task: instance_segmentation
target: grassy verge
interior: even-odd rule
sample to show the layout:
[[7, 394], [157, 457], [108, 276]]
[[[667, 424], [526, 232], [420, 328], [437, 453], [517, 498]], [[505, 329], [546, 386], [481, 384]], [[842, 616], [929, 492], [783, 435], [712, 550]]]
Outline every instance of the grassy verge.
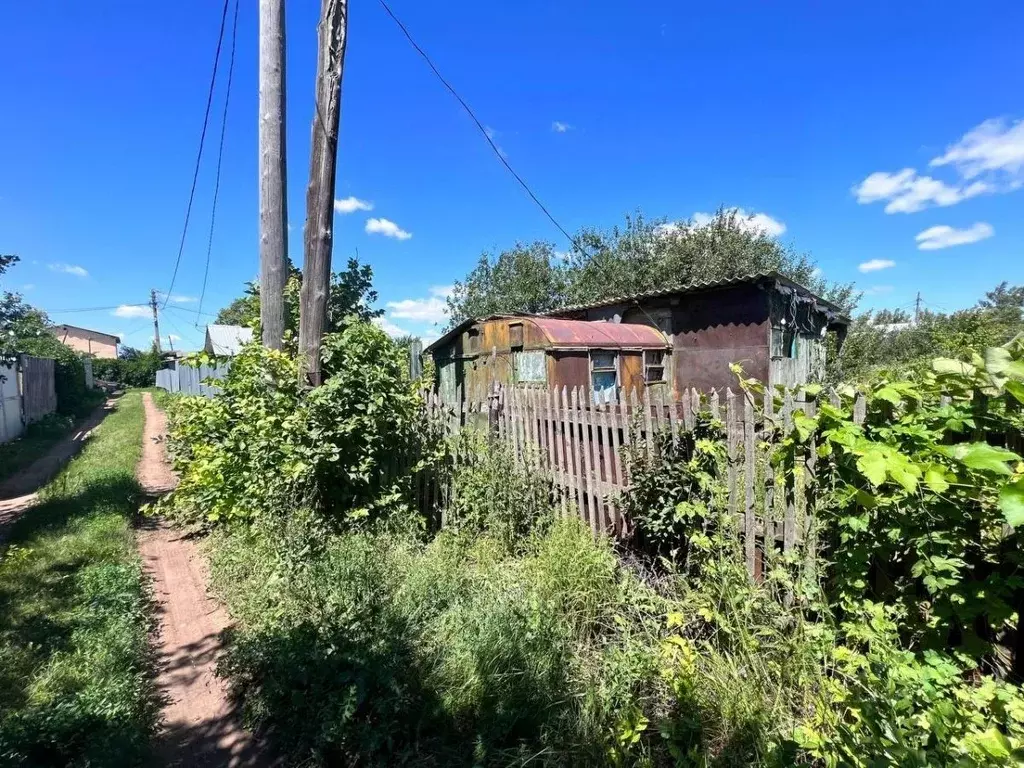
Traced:
[[113, 766], [143, 763], [156, 716], [155, 701], [148, 676], [148, 620], [143, 574], [130, 524], [140, 493], [133, 473], [140, 455], [143, 414], [140, 394], [133, 392], [123, 397], [83, 450], [41, 493], [42, 501], [11, 527], [0, 564], [0, 764]]
[[46, 454], [54, 445], [71, 432], [76, 422], [69, 417], [55, 414], [51, 415], [29, 426], [26, 431], [19, 439], [0, 445], [0, 482], [12, 477]]

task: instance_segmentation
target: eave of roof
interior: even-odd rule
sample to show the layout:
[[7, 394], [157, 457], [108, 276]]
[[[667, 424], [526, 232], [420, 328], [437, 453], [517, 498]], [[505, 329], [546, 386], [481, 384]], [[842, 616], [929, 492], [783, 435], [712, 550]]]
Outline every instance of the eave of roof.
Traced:
[[53, 329], [61, 328], [72, 329], [94, 335], [95, 336], [113, 339], [115, 343], [120, 344], [120, 337], [116, 335], [98, 331], [82, 327], [64, 323], [54, 325], [50, 327]]
[[575, 312], [624, 304], [668, 295], [693, 293], [747, 283], [754, 283], [764, 280], [773, 280], [798, 290], [814, 298], [817, 303], [835, 313], [839, 324], [849, 324], [849, 319], [838, 306], [819, 296], [804, 286], [775, 271], [766, 271], [717, 280], [704, 280], [640, 294], [618, 296], [595, 302], [568, 306], [542, 313], [542, 316], [557, 317]]

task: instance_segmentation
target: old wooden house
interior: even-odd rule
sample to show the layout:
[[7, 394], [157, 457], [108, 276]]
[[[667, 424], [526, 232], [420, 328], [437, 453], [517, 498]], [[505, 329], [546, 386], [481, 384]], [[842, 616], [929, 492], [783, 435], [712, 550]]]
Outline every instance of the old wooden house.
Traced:
[[498, 316], [464, 321], [432, 344], [425, 350], [434, 358], [441, 395], [449, 403], [477, 396], [496, 383], [520, 386], [582, 386], [592, 390], [594, 400], [612, 400], [623, 390], [657, 388], [674, 400], [687, 388], [708, 392], [737, 384], [729, 364], [740, 363], [746, 375], [774, 385], [795, 385], [818, 380], [824, 375], [828, 332], [835, 332], [842, 343], [848, 322], [838, 307], [777, 273], [771, 272], [725, 280], [703, 283], [561, 309], [543, 316]]
[[665, 359], [670, 350], [669, 341], [662, 332], [649, 326], [582, 321], [550, 317], [514, 315], [501, 315], [465, 321], [451, 330], [426, 349], [435, 361], [438, 389], [446, 403], [466, 399], [480, 399], [497, 384], [548, 388], [585, 386], [593, 391], [593, 398], [613, 399], [620, 388], [642, 389], [647, 383], [666, 386]]

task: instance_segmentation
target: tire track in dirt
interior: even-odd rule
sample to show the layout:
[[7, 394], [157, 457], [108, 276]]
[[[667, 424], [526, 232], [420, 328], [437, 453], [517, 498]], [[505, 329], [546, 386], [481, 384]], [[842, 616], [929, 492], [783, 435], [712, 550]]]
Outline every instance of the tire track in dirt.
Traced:
[[[208, 576], [205, 561], [193, 540], [164, 521], [150, 518], [141, 525], [138, 540], [143, 563], [151, 578], [159, 626], [154, 642], [158, 659], [157, 685], [163, 700], [163, 718], [156, 750], [167, 766], [273, 766], [263, 745], [242, 728], [237, 712], [230, 700], [225, 681], [215, 675], [216, 662], [222, 650], [221, 633], [230, 625], [226, 611], [208, 593]], [[166, 417], [155, 405], [150, 393], [144, 393], [145, 422], [143, 455], [136, 473], [146, 494], [155, 497], [172, 490], [178, 481], [168, 465], [164, 444]]]

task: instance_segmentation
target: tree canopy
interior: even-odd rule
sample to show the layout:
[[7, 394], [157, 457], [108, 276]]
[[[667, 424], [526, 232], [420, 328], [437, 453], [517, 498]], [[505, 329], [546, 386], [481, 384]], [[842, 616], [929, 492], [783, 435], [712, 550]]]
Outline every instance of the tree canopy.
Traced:
[[542, 312], [573, 304], [595, 302], [618, 296], [634, 295], [705, 280], [717, 280], [775, 270], [821, 295], [848, 311], [853, 311], [859, 297], [852, 285], [825, 282], [811, 257], [773, 237], [735, 210], [722, 209], [708, 221], [673, 223], [662, 220], [648, 220], [641, 214], [627, 217], [623, 226], [604, 231], [585, 227], [574, 238], [574, 250], [561, 255], [550, 242], [519, 243], [496, 256], [485, 253], [464, 280], [456, 282], [448, 302], [451, 326], [466, 318], [506, 312]]
[[[349, 259], [345, 270], [333, 273], [327, 307], [328, 318], [325, 333], [336, 332], [342, 328], [345, 318], [354, 316], [366, 322], [382, 315], [384, 311], [371, 308], [379, 296], [372, 286], [373, 271], [369, 265], [359, 263], [358, 259]], [[252, 281], [247, 284], [244, 294], [219, 312], [216, 318], [217, 324], [239, 325], [253, 328], [258, 336], [260, 331], [260, 290], [258, 282]], [[284, 291], [285, 325], [286, 337], [296, 338], [298, 332], [301, 282], [301, 271], [289, 262], [289, 272]]]

